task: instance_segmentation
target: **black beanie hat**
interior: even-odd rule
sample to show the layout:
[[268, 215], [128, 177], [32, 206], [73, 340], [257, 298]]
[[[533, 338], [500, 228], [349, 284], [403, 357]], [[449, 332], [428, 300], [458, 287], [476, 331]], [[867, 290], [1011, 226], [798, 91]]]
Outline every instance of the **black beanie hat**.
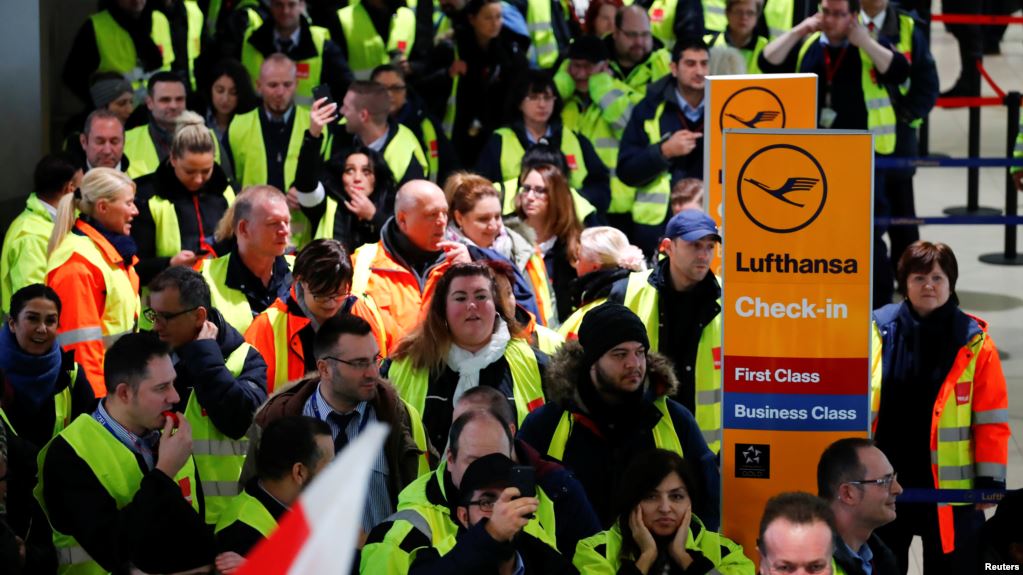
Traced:
[[649, 350], [649, 342], [645, 325], [635, 313], [625, 306], [617, 303], [607, 302], [590, 310], [584, 317], [578, 331], [578, 340], [584, 351], [584, 359], [588, 368], [609, 350], [624, 342], [640, 342]]

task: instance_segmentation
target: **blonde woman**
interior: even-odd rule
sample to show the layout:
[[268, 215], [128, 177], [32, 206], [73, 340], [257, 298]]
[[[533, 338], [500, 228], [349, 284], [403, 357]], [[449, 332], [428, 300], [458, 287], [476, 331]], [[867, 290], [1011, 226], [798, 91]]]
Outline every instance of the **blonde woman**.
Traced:
[[97, 397], [104, 397], [106, 393], [103, 365], [105, 350], [121, 335], [134, 331], [140, 311], [139, 279], [133, 267], [137, 262], [135, 241], [129, 235], [133, 219], [139, 213], [134, 204], [135, 183], [119, 170], [107, 168], [93, 168], [84, 177], [78, 190], [63, 197], [59, 203], [53, 231], [48, 246], [47, 284], [57, 293], [63, 305], [57, 342], [66, 350], [75, 352], [75, 360], [82, 365]]
[[578, 278], [573, 281], [571, 289], [571, 302], [576, 311], [559, 327], [559, 333], [567, 339], [575, 339], [583, 316], [592, 308], [605, 302], [613, 287], [617, 284], [624, 285], [631, 272], [645, 271], [646, 265], [642, 251], [636, 246], [630, 244], [625, 234], [616, 228], [607, 226], [599, 226], [583, 230], [575, 266]]
[[167, 267], [179, 265], [195, 267], [204, 257], [216, 258], [225, 246], [212, 238], [217, 224], [236, 197], [224, 171], [215, 161], [215, 138], [197, 113], [185, 111], [178, 118], [168, 158], [152, 173], [138, 179], [137, 203], [139, 215], [133, 226], [131, 234], [138, 246], [139, 263], [137, 269], [142, 285], [148, 285], [149, 281]]

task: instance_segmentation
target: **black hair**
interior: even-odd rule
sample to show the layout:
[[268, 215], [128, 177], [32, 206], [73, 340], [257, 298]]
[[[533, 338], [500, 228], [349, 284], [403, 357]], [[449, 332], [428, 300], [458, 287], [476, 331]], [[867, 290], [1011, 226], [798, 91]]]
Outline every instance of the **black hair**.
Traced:
[[34, 191], [40, 196], [48, 199], [53, 197], [58, 193], [74, 178], [75, 174], [81, 167], [78, 160], [69, 154], [62, 152], [45, 156], [36, 164], [33, 176]]
[[858, 450], [874, 446], [874, 442], [869, 438], [851, 437], [837, 440], [827, 447], [821, 455], [817, 468], [817, 486], [818, 496], [829, 502], [837, 499], [839, 488], [842, 483], [849, 481], [863, 480], [866, 470], [860, 459]]
[[561, 99], [556, 85], [550, 72], [543, 70], [534, 70], [530, 69], [525, 76], [514, 84], [508, 102], [510, 108], [508, 118], [522, 118], [520, 108], [521, 104], [529, 95], [549, 92], [555, 97], [555, 103], [552, 114], [547, 123], [551, 124], [558, 122], [561, 116]]
[[692, 50], [702, 51], [709, 54], [709, 48], [705, 41], [701, 38], [696, 36], [686, 36], [678, 40], [673, 46], [671, 52], [671, 62], [678, 63], [685, 50]]
[[622, 556], [638, 556], [638, 550], [635, 546], [629, 521], [632, 510], [649, 494], [655, 490], [665, 478], [674, 472], [680, 478], [690, 499], [693, 510], [699, 509], [703, 498], [700, 486], [686, 460], [675, 452], [662, 449], [651, 449], [634, 456], [623, 472], [614, 496], [614, 507], [619, 527], [622, 531], [623, 545]]
[[388, 72], [392, 72], [396, 74], [404, 80], [406, 77], [405, 71], [400, 67], [389, 63], [385, 64], [379, 65], [373, 69], [370, 75], [370, 80], [375, 82], [378, 75]]
[[312, 294], [317, 295], [324, 295], [336, 292], [342, 285], [351, 283], [353, 275], [351, 260], [343, 245], [338, 240], [330, 239], [317, 239], [304, 246], [296, 257], [293, 268], [293, 276], [305, 283]]
[[502, 0], [469, 0], [463, 8], [463, 12], [467, 15], [476, 16], [482, 9], [486, 4], [498, 3]]
[[454, 420], [449, 431], [449, 447], [450, 453], [453, 458], [457, 459], [459, 449], [460, 439], [465, 427], [470, 423], [478, 419], [491, 419], [499, 424], [508, 441], [510, 448], [514, 450], [514, 439], [509, 428], [509, 422], [502, 417], [492, 411], [485, 409], [475, 409], [466, 412]]
[[188, 267], [180, 266], [171, 266], [159, 273], [149, 284], [150, 293], [161, 292], [169, 288], [176, 288], [179, 293], [179, 303], [185, 308], [192, 308], [203, 307], [208, 310], [212, 307], [209, 287], [204, 277], [198, 272]]
[[255, 456], [256, 473], [260, 479], [269, 480], [281, 479], [290, 474], [295, 463], [301, 463], [310, 468], [314, 468], [322, 456], [316, 441], [316, 436], [325, 436], [332, 437], [331, 427], [324, 421], [306, 416], [296, 415], [279, 418], [269, 423], [262, 432]]
[[530, 171], [541, 165], [550, 165], [556, 167], [563, 174], [567, 176], [570, 172], [567, 165], [567, 161], [564, 155], [559, 149], [547, 144], [535, 144], [528, 148], [522, 157], [520, 175], [526, 175]]
[[62, 308], [62, 303], [57, 293], [50, 287], [43, 284], [30, 284], [20, 289], [13, 294], [10, 301], [9, 310], [9, 317], [16, 320], [21, 311], [25, 308], [28, 302], [34, 299], [41, 298], [49, 300], [55, 303], [59, 319]]
[[228, 76], [234, 81], [237, 98], [237, 106], [235, 110], [235, 116], [252, 110], [258, 105], [258, 99], [255, 93], [252, 80], [246, 68], [239, 62], [232, 58], [225, 58], [214, 64], [208, 75], [208, 85], [204, 87], [203, 92], [212, 108], [212, 92], [213, 84], [222, 76]]
[[314, 345], [314, 355], [318, 359], [331, 354], [336, 347], [341, 336], [348, 334], [359, 336], [364, 336], [372, 333], [372, 328], [366, 320], [356, 315], [348, 313], [343, 313], [326, 320], [316, 333]]
[[132, 391], [137, 391], [141, 381], [148, 376], [148, 365], [151, 359], [170, 355], [171, 350], [168, 344], [160, 340], [154, 332], [128, 333], [121, 337], [106, 351], [103, 367], [106, 387], [108, 395], [114, 395], [119, 384], [126, 383]]
[[162, 82], [169, 83], [178, 83], [183, 86], [187, 94], [188, 90], [188, 86], [184, 79], [177, 73], [169, 71], [160, 71], [152, 75], [147, 82], [147, 94], [152, 97], [155, 85]]
[[[341, 154], [337, 167], [340, 173], [343, 174], [345, 164], [348, 158], [356, 154], [363, 154], [368, 158], [373, 170], [375, 182], [371, 197], [380, 197], [376, 194], [394, 196], [396, 192], [397, 186], [394, 175], [381, 153], [366, 146], [360, 145], [348, 149]], [[339, 174], [337, 181], [341, 184], [341, 178]]]

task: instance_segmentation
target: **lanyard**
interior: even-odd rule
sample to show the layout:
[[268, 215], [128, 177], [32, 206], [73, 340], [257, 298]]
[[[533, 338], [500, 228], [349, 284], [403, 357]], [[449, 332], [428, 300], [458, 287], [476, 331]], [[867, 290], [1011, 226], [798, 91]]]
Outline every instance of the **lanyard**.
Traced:
[[[134, 446], [134, 451], [143, 457], [149, 468], [152, 469], [155, 464], [153, 460], [153, 451], [140, 437], [137, 439], [132, 439], [132, 434], [124, 436], [129, 439]], [[121, 440], [121, 435], [118, 434], [100, 410], [94, 411], [94, 418], [117, 439]]]
[[823, 48], [826, 70], [826, 79], [829, 92], [834, 78], [842, 63], [847, 52], [848, 46], [844, 46], [841, 50], [833, 66], [832, 67], [832, 62], [830, 50], [827, 46]]
[[[310, 399], [312, 404], [311, 406], [315, 418], [323, 421], [327, 421], [321, 414], [318, 405], [319, 402], [317, 396]], [[360, 435], [367, 425], [369, 418], [366, 413], [363, 413], [357, 430], [357, 436]], [[347, 434], [347, 429], [341, 429], [340, 432]], [[315, 390], [314, 393], [319, 394], [319, 390]]]

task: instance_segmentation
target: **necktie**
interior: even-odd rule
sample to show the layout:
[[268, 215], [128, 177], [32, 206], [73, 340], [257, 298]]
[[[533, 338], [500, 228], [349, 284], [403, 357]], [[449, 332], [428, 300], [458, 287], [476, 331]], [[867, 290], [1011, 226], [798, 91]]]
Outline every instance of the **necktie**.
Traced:
[[334, 444], [335, 454], [340, 452], [347, 444], [349, 439], [347, 433], [347, 429], [350, 423], [359, 413], [354, 411], [347, 414], [339, 414], [335, 412], [329, 413], [328, 418], [340, 429], [334, 440]]
[[293, 44], [292, 40], [289, 38], [283, 38], [278, 40], [278, 45], [281, 53], [285, 54], [285, 55], [289, 54]]
[[872, 34], [873, 34], [876, 28], [875, 24], [872, 21], [868, 23], [868, 31]]

